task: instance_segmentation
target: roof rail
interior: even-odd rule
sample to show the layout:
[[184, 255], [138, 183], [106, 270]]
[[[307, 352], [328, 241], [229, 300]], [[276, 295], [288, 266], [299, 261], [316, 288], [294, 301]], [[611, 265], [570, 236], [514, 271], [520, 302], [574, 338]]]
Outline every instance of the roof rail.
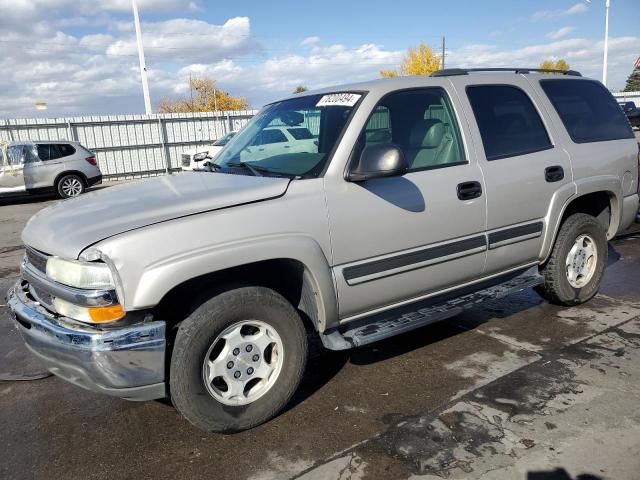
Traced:
[[467, 75], [471, 72], [513, 72], [517, 74], [525, 74], [533, 72], [548, 73], [554, 73], [573, 76], [582, 76], [580, 72], [573, 70], [540, 69], [538, 68], [450, 68], [433, 72], [430, 76], [435, 77], [446, 76]]

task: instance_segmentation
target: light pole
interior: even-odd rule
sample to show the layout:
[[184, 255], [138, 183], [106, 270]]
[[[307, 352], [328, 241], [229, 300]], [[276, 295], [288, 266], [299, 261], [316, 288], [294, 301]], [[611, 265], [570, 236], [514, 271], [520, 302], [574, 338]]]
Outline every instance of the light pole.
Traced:
[[138, 10], [136, 0], [132, 0], [132, 4], [134, 19], [138, 51], [144, 99], [145, 107], [145, 113], [150, 116], [152, 113], [148, 84], [147, 73], [142, 40], [140, 24]]
[[[605, 29], [604, 44], [603, 67], [602, 82], [606, 87], [607, 81], [608, 59], [608, 41], [609, 19], [609, 12], [611, 0], [605, 0]], [[586, 0], [587, 3], [591, 3], [591, 0]]]

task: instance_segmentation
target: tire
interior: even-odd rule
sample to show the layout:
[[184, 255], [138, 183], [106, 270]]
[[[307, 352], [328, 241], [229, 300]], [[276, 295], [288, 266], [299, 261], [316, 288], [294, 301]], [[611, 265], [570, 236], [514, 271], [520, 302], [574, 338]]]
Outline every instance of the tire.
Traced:
[[[206, 432], [232, 433], [252, 428], [269, 420], [278, 414], [289, 401], [299, 385], [305, 369], [307, 357], [307, 340], [304, 325], [298, 313], [282, 296], [270, 289], [261, 287], [238, 287], [216, 295], [198, 307], [179, 325], [171, 358], [169, 387], [173, 404], [190, 423]], [[207, 385], [205, 359], [224, 358], [222, 365], [227, 366], [235, 360], [236, 364], [227, 374], [242, 372], [243, 376], [251, 370], [246, 368], [255, 357], [241, 359], [247, 346], [241, 346], [240, 356], [233, 357], [236, 349], [229, 349], [227, 354], [213, 352], [221, 342], [227, 347], [227, 342], [220, 340], [219, 336], [230, 330], [235, 331], [238, 325], [244, 323], [256, 324], [278, 337], [280, 344], [272, 343], [271, 360], [275, 365], [274, 352], [277, 347], [280, 367], [276, 378], [267, 390], [250, 403], [235, 405], [235, 401], [246, 401], [244, 393], [232, 399], [215, 398], [224, 394], [216, 386], [227, 377], [220, 377]], [[268, 351], [264, 349], [260, 362], [266, 363]], [[257, 345], [252, 354], [262, 350]], [[248, 335], [244, 340], [254, 338]]]
[[58, 180], [56, 188], [58, 195], [62, 198], [70, 198], [78, 196], [84, 192], [86, 187], [83, 179], [79, 176], [75, 174], [68, 174], [63, 176]]
[[[544, 278], [544, 283], [536, 288], [537, 292], [545, 299], [551, 303], [566, 306], [571, 306], [581, 304], [591, 299], [598, 291], [607, 261], [608, 253], [608, 244], [605, 230], [602, 223], [594, 217], [583, 213], [577, 213], [568, 217], [562, 224], [548, 261], [540, 271]], [[579, 283], [576, 279], [570, 280], [568, 273], [576, 262], [570, 262], [567, 266], [569, 254], [580, 239], [589, 239], [592, 243], [596, 253], [593, 263], [593, 270], [589, 269], [590, 275], [583, 276], [583, 283]], [[578, 252], [578, 267], [580, 264], [580, 253]], [[589, 263], [587, 257], [584, 262]]]

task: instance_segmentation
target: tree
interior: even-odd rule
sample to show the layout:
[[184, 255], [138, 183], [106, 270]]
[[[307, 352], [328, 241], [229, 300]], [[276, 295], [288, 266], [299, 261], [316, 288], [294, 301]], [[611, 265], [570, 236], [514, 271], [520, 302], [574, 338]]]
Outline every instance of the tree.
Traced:
[[635, 68], [628, 78], [625, 85], [624, 92], [631, 92], [640, 91], [640, 68]]
[[568, 71], [570, 68], [569, 64], [563, 59], [559, 59], [555, 62], [551, 59], [546, 59], [539, 65], [539, 69], [550, 70], [557, 70]]
[[293, 92], [295, 94], [301, 93], [309, 90], [308, 89], [306, 86], [300, 85], [296, 87]]
[[245, 97], [236, 97], [232, 96], [227, 92], [216, 88], [214, 80], [205, 76], [200, 78], [193, 78], [189, 80], [190, 94], [189, 98], [183, 98], [173, 99], [165, 98], [160, 101], [158, 105], [158, 111], [162, 113], [176, 113], [199, 112], [222, 111], [245, 110], [250, 107]]
[[424, 44], [425, 43], [421, 41], [417, 49], [409, 48], [406, 53], [404, 58], [398, 70], [380, 70], [381, 77], [395, 77], [400, 75], [404, 76], [419, 75], [428, 75], [440, 69], [441, 63], [440, 57], [436, 55], [432, 48]]

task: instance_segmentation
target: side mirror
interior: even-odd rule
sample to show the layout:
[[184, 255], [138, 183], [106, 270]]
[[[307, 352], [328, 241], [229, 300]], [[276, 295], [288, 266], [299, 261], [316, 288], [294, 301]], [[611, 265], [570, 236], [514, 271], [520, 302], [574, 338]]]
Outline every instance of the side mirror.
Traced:
[[361, 154], [358, 162], [348, 175], [347, 180], [353, 182], [359, 182], [376, 178], [379, 178], [404, 175], [408, 170], [408, 164], [401, 149], [393, 144], [373, 144], [365, 147]]
[[193, 159], [198, 162], [201, 161], [206, 160], [208, 157], [208, 152], [199, 152], [194, 155]]

